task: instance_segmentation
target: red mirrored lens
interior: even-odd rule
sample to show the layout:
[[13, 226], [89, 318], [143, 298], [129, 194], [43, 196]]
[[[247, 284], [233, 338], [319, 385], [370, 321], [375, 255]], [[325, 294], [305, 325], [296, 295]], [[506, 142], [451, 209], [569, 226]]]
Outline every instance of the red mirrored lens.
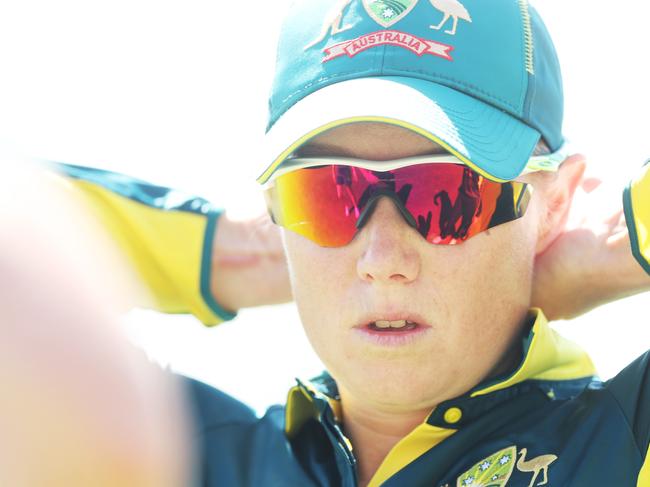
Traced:
[[466, 165], [437, 163], [415, 165], [390, 171], [377, 171], [342, 165], [300, 169], [280, 176], [267, 194], [270, 209], [277, 223], [323, 246], [335, 247], [346, 245], [353, 239], [359, 225], [363, 225], [377, 200], [387, 195], [406, 211], [409, 221], [428, 242], [439, 244], [457, 244], [489, 228], [521, 217], [526, 209], [528, 193], [524, 182], [496, 183], [481, 176]]

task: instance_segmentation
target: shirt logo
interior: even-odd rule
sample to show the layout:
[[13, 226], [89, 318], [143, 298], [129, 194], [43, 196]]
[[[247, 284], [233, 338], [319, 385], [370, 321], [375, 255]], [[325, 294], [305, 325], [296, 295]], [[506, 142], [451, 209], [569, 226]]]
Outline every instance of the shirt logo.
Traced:
[[[517, 447], [513, 445], [498, 452], [482, 460], [476, 464], [457, 479], [456, 487], [506, 487], [516, 465], [519, 472], [533, 474], [528, 487], [547, 485], [549, 479], [548, 468], [558, 457], [553, 454], [541, 455], [526, 461], [527, 448], [521, 448], [517, 454]], [[543, 477], [536, 485], [539, 475], [543, 473]], [[518, 454], [520, 458], [514, 463]]]
[[552, 454], [542, 455], [532, 459], [525, 461], [525, 458], [527, 454], [527, 448], [522, 448], [519, 453], [520, 457], [516, 464], [517, 468], [520, 472], [529, 472], [534, 474], [529, 485], [534, 486], [539, 474], [543, 473], [544, 476], [542, 481], [536, 485], [546, 485], [548, 482], [548, 469], [551, 463], [553, 463], [558, 457]]
[[511, 476], [515, 466], [516, 446], [511, 446], [496, 453], [487, 458], [480, 461], [457, 479], [457, 487], [477, 487], [481, 486], [504, 487], [507, 483]]

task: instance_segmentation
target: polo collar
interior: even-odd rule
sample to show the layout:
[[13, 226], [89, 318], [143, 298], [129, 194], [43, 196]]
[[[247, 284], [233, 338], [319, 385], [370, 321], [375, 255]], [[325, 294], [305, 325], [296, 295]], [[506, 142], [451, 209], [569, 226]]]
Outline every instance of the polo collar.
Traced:
[[569, 381], [593, 377], [596, 373], [594, 365], [588, 354], [575, 343], [563, 337], [551, 327], [542, 310], [538, 308], [532, 308], [527, 315], [526, 321], [532, 324], [529, 331], [523, 339], [523, 351], [522, 359], [516, 369], [505, 376], [484, 381], [469, 392], [470, 397], [483, 396], [528, 381]]
[[[514, 370], [503, 376], [486, 380], [461, 397], [447, 401], [438, 405], [427, 419], [426, 423], [442, 427], [459, 427], [486, 409], [490, 409], [509, 398], [533, 387], [541, 389], [552, 399], [560, 399], [578, 392], [596, 375], [595, 367], [588, 354], [573, 342], [564, 338], [551, 328], [542, 310], [538, 308], [531, 308], [526, 318], [527, 324], [522, 341], [523, 349], [522, 359]], [[285, 430], [289, 438], [294, 437], [309, 418], [314, 418], [320, 422], [337, 423], [340, 416], [340, 400], [336, 383], [327, 372], [311, 380], [297, 379], [297, 385], [290, 390], [287, 400]], [[449, 410], [455, 408], [471, 413], [460, 418], [447, 414]]]

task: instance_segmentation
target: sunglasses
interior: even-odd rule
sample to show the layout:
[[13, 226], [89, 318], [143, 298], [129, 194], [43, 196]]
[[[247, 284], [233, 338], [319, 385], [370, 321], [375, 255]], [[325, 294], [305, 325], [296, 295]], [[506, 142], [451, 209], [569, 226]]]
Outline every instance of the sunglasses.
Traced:
[[[446, 155], [411, 158], [388, 161], [370, 161], [346, 158], [296, 158], [287, 160], [264, 191], [268, 209], [274, 223], [305, 237], [322, 247], [341, 247], [349, 244], [371, 215], [380, 198], [387, 197], [392, 200], [406, 221], [430, 243], [442, 245], [457, 245], [486, 230], [524, 217], [534, 189], [529, 184], [517, 181], [497, 182], [487, 179], [454, 157]], [[532, 157], [523, 174], [539, 171], [556, 171], [565, 156], [555, 153], [544, 156]]]

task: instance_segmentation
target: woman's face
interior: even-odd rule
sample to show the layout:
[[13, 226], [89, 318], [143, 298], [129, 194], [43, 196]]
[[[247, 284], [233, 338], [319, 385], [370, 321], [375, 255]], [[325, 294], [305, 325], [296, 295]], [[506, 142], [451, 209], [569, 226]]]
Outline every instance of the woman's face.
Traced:
[[[537, 235], [536, 196], [522, 219], [492, 228], [458, 245], [436, 245], [429, 243], [409, 225], [389, 197], [379, 200], [370, 218], [347, 247], [324, 248], [289, 230], [284, 233], [294, 295], [304, 328], [313, 347], [344, 394], [355, 396], [359, 400], [396, 411], [430, 407], [466, 392], [503, 365], [519, 331], [530, 305], [532, 275]], [[354, 124], [334, 129], [313, 140], [300, 153], [306, 156], [343, 156], [381, 160], [440, 153], [439, 146], [412, 132], [396, 127], [378, 124]], [[387, 320], [400, 327], [400, 319], [417, 324], [384, 332], [377, 330]]]

